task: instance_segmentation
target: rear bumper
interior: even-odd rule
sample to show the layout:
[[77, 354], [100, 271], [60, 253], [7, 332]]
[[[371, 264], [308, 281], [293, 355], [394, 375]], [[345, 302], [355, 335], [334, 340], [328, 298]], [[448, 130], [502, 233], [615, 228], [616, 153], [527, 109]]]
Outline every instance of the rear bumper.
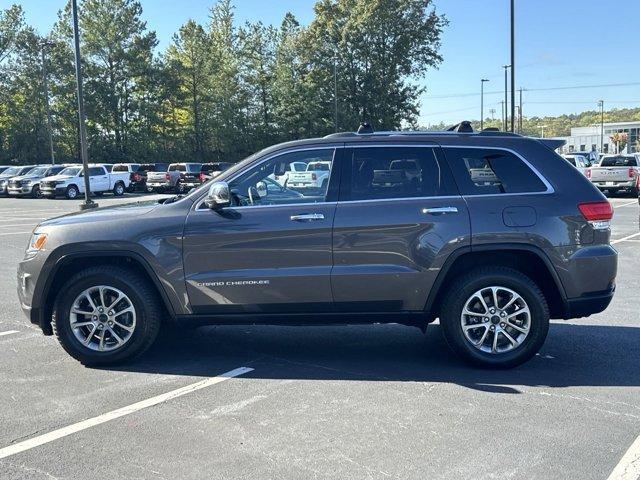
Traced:
[[604, 311], [610, 303], [613, 297], [615, 289], [615, 285], [611, 290], [604, 292], [598, 292], [584, 295], [578, 298], [567, 299], [567, 318], [577, 318], [584, 317]]

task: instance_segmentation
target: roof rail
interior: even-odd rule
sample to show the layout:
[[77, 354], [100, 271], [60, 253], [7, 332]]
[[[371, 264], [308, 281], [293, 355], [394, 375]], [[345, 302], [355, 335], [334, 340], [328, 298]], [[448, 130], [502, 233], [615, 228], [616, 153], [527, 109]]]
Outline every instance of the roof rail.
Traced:
[[330, 134], [324, 136], [323, 138], [327, 139], [330, 138], [353, 137], [355, 137], [359, 135], [354, 132], [338, 132]]
[[461, 133], [473, 133], [473, 128], [470, 121], [463, 121], [459, 123], [448, 128], [447, 127], [447, 131]]

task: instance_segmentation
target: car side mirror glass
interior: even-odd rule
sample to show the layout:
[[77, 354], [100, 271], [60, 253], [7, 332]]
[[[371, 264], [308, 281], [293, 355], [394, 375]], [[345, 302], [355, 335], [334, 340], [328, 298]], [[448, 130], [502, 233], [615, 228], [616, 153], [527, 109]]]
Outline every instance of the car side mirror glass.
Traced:
[[208, 194], [205, 200], [207, 207], [213, 210], [221, 209], [230, 205], [230, 200], [231, 198], [229, 185], [225, 182], [214, 182], [209, 188]]
[[282, 176], [286, 174], [287, 168], [288, 163], [284, 162], [278, 162], [274, 167], [274, 175], [277, 176]]

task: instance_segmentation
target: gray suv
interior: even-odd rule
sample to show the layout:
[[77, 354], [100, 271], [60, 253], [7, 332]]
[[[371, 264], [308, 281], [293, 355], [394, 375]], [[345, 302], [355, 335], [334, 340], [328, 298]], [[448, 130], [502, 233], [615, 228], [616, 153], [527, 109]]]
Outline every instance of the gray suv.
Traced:
[[[68, 353], [85, 364], [105, 365], [128, 360], [146, 350], [153, 343], [163, 322], [185, 327], [209, 324], [296, 324], [400, 323], [424, 329], [438, 318], [450, 348], [466, 360], [487, 367], [513, 367], [531, 358], [543, 346], [550, 320], [582, 317], [603, 311], [613, 298], [618, 255], [610, 245], [611, 205], [586, 178], [554, 152], [558, 143], [500, 132], [470, 132], [465, 124], [449, 132], [414, 132], [345, 133], [276, 145], [252, 155], [186, 196], [99, 209], [43, 221], [35, 230], [18, 271], [18, 292], [24, 312], [47, 335], [55, 334]], [[322, 189], [300, 189], [279, 182], [294, 162], [329, 162], [330, 179]]]

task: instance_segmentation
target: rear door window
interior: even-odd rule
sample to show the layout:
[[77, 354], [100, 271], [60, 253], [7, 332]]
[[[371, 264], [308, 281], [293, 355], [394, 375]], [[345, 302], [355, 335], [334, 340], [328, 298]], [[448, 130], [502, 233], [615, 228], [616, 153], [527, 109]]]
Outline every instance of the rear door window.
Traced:
[[345, 180], [344, 185], [349, 187], [341, 193], [341, 200], [363, 200], [413, 198], [457, 194], [450, 178], [450, 174], [447, 169], [442, 167], [437, 157], [436, 149], [431, 147], [391, 147], [385, 147], [348, 149], [346, 153]]
[[112, 170], [112, 172], [128, 172], [128, 166], [126, 165], [115, 165]]
[[509, 151], [497, 149], [487, 149], [457, 148], [445, 147], [444, 150], [446, 158], [450, 165], [461, 193], [465, 195], [499, 194], [504, 193], [534, 193], [547, 191], [547, 187], [540, 177], [520, 158]]
[[105, 169], [102, 167], [90, 167], [89, 170], [89, 176], [98, 176], [105, 175]]

